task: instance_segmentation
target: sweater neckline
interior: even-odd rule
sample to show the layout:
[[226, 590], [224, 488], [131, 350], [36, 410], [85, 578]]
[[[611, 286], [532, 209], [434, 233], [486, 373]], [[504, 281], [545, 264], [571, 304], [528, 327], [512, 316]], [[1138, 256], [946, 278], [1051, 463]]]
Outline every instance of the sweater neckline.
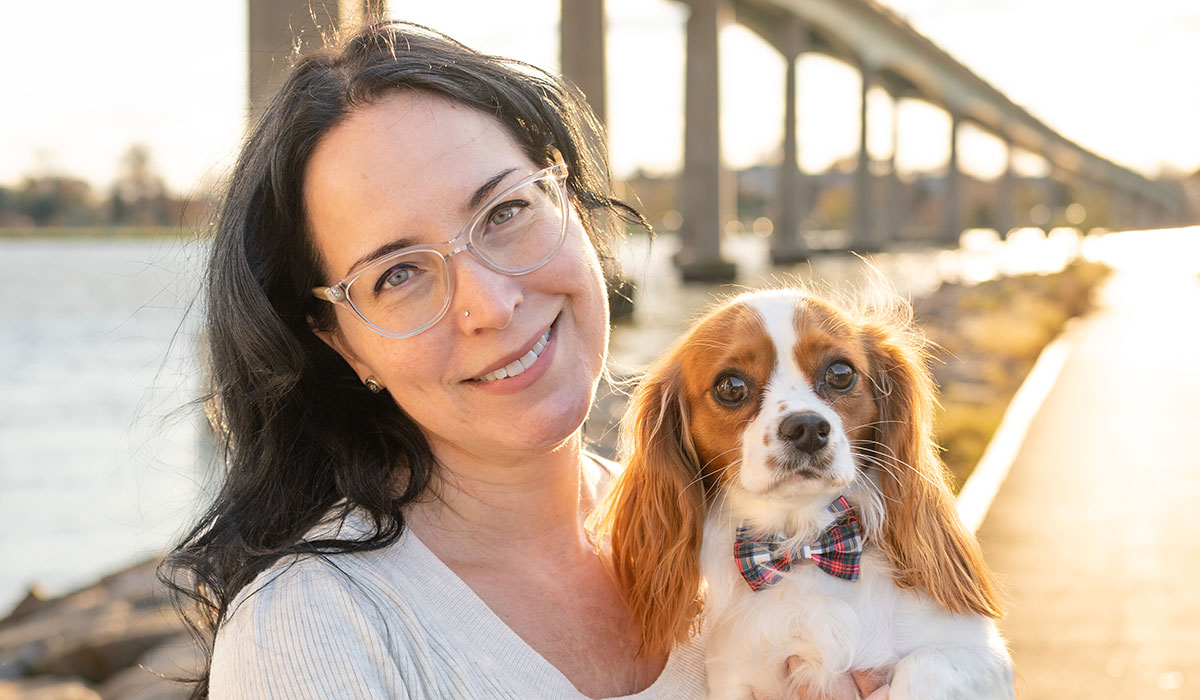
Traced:
[[[472, 662], [493, 666], [496, 672], [506, 674], [519, 667], [529, 680], [548, 690], [547, 698], [586, 698], [566, 676], [505, 623], [486, 603], [409, 528], [405, 529], [396, 545], [390, 548], [397, 557], [394, 570], [404, 572], [424, 598], [424, 604], [439, 615], [452, 636], [474, 646], [481, 656]], [[593, 700], [649, 700], [666, 696], [663, 692], [690, 661], [689, 656], [700, 653], [693, 643], [673, 650], [659, 675], [651, 685], [637, 693]], [[586, 469], [586, 477], [591, 481], [595, 493], [604, 494], [620, 466], [590, 453], [584, 453], [593, 469]]]
[[[403, 567], [432, 609], [437, 609], [447, 625], [455, 627], [454, 636], [467, 639], [502, 673], [517, 667], [537, 685], [551, 691], [546, 697], [585, 697], [566, 676], [514, 631], [451, 569], [410, 530], [406, 529], [396, 547], [403, 560]], [[659, 692], [679, 671], [684, 648], [673, 650], [659, 675], [650, 686], [634, 694], [594, 699], [599, 700], [647, 700], [661, 696]]]

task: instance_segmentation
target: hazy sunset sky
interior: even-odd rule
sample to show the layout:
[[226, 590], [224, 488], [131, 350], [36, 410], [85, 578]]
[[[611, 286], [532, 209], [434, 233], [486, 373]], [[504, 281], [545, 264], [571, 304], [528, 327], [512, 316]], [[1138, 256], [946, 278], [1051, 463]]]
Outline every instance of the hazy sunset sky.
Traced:
[[[61, 0], [53, 3], [7, 2], [2, 16], [6, 31], [0, 50], [0, 183], [12, 185], [25, 173], [50, 171], [78, 175], [104, 188], [115, 174], [119, 155], [135, 142], [149, 145], [154, 164], [173, 188], [186, 191], [216, 181], [233, 160], [245, 125], [246, 0], [207, 0], [203, 3], [130, 0], [103, 3]], [[1163, 168], [1190, 172], [1200, 167], [1200, 4], [1194, 0], [1143, 0], [1135, 5], [1113, 0], [883, 0], [931, 40], [1065, 136], [1107, 158], [1154, 176]], [[681, 164], [685, 5], [665, 0], [608, 0], [609, 119], [614, 167], [619, 176], [640, 168], [657, 173], [673, 172]], [[723, 147], [727, 164], [736, 167], [777, 160], [782, 129], [783, 60], [748, 30], [732, 25], [721, 34]], [[430, 25], [482, 51], [513, 56], [558, 71], [558, 0], [523, 0], [517, 3], [391, 0], [391, 15]], [[803, 168], [818, 171], [857, 148], [858, 73], [847, 65], [812, 55], [800, 63], [800, 144]], [[906, 101], [901, 107], [899, 157], [902, 169], [935, 169], [947, 158], [947, 119], [942, 111]], [[967, 132], [961, 145], [965, 168], [978, 175], [993, 176], [1003, 164], [1004, 153], [995, 140]], [[872, 93], [871, 148], [881, 158], [890, 151], [890, 99]]]

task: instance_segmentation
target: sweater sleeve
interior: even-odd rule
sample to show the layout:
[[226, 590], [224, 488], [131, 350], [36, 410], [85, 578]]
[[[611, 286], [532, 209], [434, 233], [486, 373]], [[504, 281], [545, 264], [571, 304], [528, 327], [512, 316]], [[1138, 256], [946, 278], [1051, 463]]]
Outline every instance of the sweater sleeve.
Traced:
[[210, 697], [216, 700], [251, 698], [323, 699], [409, 698], [404, 680], [408, 659], [393, 645], [377, 604], [368, 593], [332, 564], [318, 559], [303, 559], [266, 573], [239, 594], [216, 638], [210, 675]]

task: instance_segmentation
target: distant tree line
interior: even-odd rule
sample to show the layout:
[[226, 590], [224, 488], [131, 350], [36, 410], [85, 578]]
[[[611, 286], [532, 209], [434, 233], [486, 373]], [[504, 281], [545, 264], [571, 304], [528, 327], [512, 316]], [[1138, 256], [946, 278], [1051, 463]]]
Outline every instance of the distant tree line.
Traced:
[[121, 156], [118, 175], [107, 191], [98, 191], [85, 181], [70, 175], [51, 173], [25, 176], [17, 186], [8, 187], [0, 185], [0, 227], [138, 226], [143, 227], [192, 225], [206, 220], [209, 209], [207, 202], [194, 200], [169, 191], [163, 179], [153, 166], [148, 148], [135, 143]]

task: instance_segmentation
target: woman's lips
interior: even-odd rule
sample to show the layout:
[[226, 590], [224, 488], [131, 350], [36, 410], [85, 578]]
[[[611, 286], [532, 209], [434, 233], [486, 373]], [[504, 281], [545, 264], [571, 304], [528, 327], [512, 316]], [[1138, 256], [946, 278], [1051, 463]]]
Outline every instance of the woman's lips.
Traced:
[[482, 380], [467, 380], [464, 385], [475, 390], [495, 395], [504, 395], [515, 394], [523, 391], [537, 382], [548, 372], [553, 364], [559, 338], [557, 322], [550, 327], [549, 335], [545, 334], [534, 344], [535, 348], [543, 338], [547, 339], [540, 352], [536, 353], [536, 357], [532, 363], [527, 365], [524, 361], [524, 357], [528, 357], [529, 353], [521, 359], [522, 371], [514, 376], [508, 376], [502, 379]]
[[537, 360], [544, 351], [549, 342], [553, 326], [547, 328], [545, 332], [525, 355], [500, 368], [480, 377], [468, 380], [474, 382], [491, 382], [508, 378], [514, 378], [522, 374], [535, 364]]

